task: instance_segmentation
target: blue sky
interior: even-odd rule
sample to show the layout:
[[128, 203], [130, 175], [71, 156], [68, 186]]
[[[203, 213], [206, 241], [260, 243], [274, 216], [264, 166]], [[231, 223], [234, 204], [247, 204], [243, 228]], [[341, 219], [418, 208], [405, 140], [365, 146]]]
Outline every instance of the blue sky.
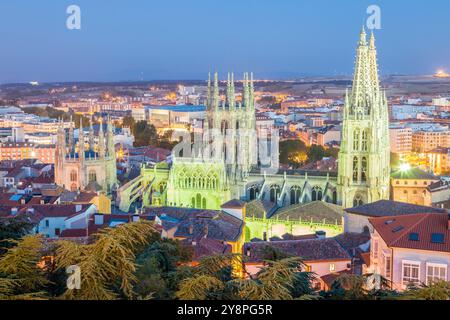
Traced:
[[[381, 73], [428, 74], [441, 67], [450, 71], [450, 0], [417, 1], [397, 0], [393, 1], [337, 0], [100, 0], [11, 0], [0, 2], [0, 37], [2, 45], [0, 64], [0, 82], [57, 81], [101, 81], [173, 79], [203, 79], [210, 68], [224, 72], [231, 70], [240, 73], [247, 70], [252, 71], [260, 78], [286, 78], [304, 75], [320, 75], [351, 74], [353, 67], [354, 52], [360, 28], [367, 17], [366, 10], [369, 4], [380, 5], [382, 28], [376, 32]], [[66, 29], [66, 8], [72, 3], [81, 7], [82, 30], [70, 30]]]

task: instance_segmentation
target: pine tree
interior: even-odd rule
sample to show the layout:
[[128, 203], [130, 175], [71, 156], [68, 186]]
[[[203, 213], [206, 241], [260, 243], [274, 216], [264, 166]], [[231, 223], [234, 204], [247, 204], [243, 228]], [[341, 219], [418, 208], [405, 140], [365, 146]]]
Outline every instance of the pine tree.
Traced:
[[121, 225], [115, 228], [108, 228], [101, 231], [96, 235], [95, 243], [83, 245], [67, 241], [61, 241], [56, 252], [56, 261], [58, 268], [66, 268], [72, 265], [77, 265], [81, 271], [81, 287], [78, 291], [69, 289], [63, 294], [62, 298], [71, 299], [94, 300], [111, 300], [123, 297], [130, 300], [134, 297], [133, 286], [136, 280], [135, 274], [136, 266], [135, 262], [137, 253], [143, 249], [149, 242], [155, 230], [152, 223], [145, 221], [130, 223]]
[[0, 258], [0, 299], [28, 299], [45, 298], [45, 293], [42, 289], [48, 284], [48, 280], [46, 279], [44, 269], [39, 266], [42, 257], [43, 239], [41, 235], [31, 235], [23, 237], [21, 240], [11, 240], [13, 247], [8, 249], [6, 253]]

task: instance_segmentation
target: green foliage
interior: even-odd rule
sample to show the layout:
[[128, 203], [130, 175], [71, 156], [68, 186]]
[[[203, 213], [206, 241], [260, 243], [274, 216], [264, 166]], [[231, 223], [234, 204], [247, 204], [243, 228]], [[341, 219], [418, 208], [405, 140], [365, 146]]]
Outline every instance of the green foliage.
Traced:
[[303, 141], [299, 140], [284, 140], [286, 141], [281, 141], [279, 146], [280, 154], [280, 163], [285, 164], [290, 164], [290, 163], [289, 159], [293, 157], [296, 153], [301, 152], [307, 152], [307, 148]]
[[17, 240], [24, 236], [30, 232], [34, 226], [34, 224], [28, 221], [26, 217], [22, 216], [18, 216], [10, 219], [4, 219], [0, 220], [0, 258], [6, 251], [6, 249], [11, 247], [15, 244], [8, 240]]
[[9, 248], [0, 260], [0, 299], [35, 299], [45, 296], [40, 290], [49, 283], [45, 276], [43, 268], [37, 267], [42, 255], [41, 252], [43, 241], [42, 236], [38, 235], [31, 235], [23, 237], [21, 240], [12, 240], [15, 246]]
[[308, 162], [313, 162], [321, 160], [325, 157], [331, 157], [338, 158], [339, 149], [330, 148], [326, 149], [322, 146], [317, 145], [313, 145], [307, 148], [303, 141], [299, 140], [286, 140], [280, 142], [280, 163], [285, 164], [292, 166], [296, 168]]
[[[135, 274], [137, 279], [134, 289], [137, 295], [142, 297], [151, 296], [157, 299], [170, 299], [174, 294], [179, 282], [184, 279], [183, 270], [178, 270], [177, 265], [181, 262], [187, 262], [191, 260], [192, 255], [192, 251], [181, 245], [178, 241], [170, 240], [159, 240], [149, 245], [138, 257], [136, 261], [138, 265], [137, 270]], [[191, 276], [193, 272], [189, 272], [186, 276]]]
[[450, 300], [450, 283], [445, 281], [438, 281], [428, 285], [424, 285], [417, 287], [410, 287], [403, 295], [400, 299], [407, 300]]
[[207, 275], [197, 275], [196, 277], [184, 279], [180, 284], [180, 287], [176, 294], [176, 297], [182, 300], [212, 300], [220, 298], [224, 289], [224, 283], [215, 277]]
[[153, 125], [149, 124], [145, 121], [139, 121], [133, 126], [132, 131], [135, 137], [135, 144], [134, 142], [135, 147], [147, 146], [151, 145], [156, 146], [158, 138], [158, 135], [156, 129]]
[[153, 224], [145, 221], [125, 224], [112, 229], [108, 228], [100, 231], [94, 243], [85, 245], [81, 245], [73, 242], [65, 241], [60, 241], [59, 246], [56, 252], [56, 261], [58, 268], [65, 268], [72, 265], [77, 265], [81, 270], [81, 290], [68, 290], [64, 293], [63, 298], [70, 299], [95, 300], [109, 300], [116, 299], [122, 296], [128, 299], [134, 298], [133, 286], [137, 279], [135, 275], [136, 267], [135, 261], [137, 253], [141, 251], [149, 242], [154, 231]]
[[128, 127], [132, 129], [132, 132], [136, 123], [133, 117], [131, 116], [126, 116], [122, 118], [122, 127]]

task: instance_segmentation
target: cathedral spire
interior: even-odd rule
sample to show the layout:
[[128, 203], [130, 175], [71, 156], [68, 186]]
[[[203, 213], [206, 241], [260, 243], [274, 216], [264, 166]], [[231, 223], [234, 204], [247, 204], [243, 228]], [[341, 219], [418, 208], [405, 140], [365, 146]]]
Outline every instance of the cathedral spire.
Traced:
[[80, 117], [80, 126], [79, 131], [78, 148], [79, 158], [81, 161], [84, 160], [85, 152], [85, 146], [84, 133], [82, 121], [82, 117]]
[[360, 46], [364, 46], [367, 45], [367, 42], [365, 28], [363, 24], [360, 34], [360, 39], [359, 44]]
[[90, 151], [94, 151], [95, 142], [94, 141], [94, 136], [93, 121], [93, 117], [92, 114], [90, 120], [89, 137], [89, 147]]
[[246, 108], [248, 108], [249, 104], [249, 84], [248, 73], [246, 72], [244, 73], [243, 86], [243, 93], [242, 98], [243, 106]]
[[372, 98], [379, 93], [379, 86], [377, 60], [374, 35], [372, 33], [370, 40], [370, 44], [367, 43], [366, 34], [363, 26], [361, 33], [356, 56], [352, 91], [349, 105], [345, 106], [350, 108], [349, 113], [354, 116], [360, 118], [369, 116], [374, 107], [371, 104]]
[[208, 72], [208, 76], [207, 89], [207, 99], [206, 104], [207, 110], [210, 109], [211, 105], [211, 72]]
[[234, 74], [232, 73], [230, 74], [229, 72], [228, 77], [228, 82], [227, 95], [227, 99], [230, 110], [235, 110], [235, 95], [234, 78]]
[[253, 112], [254, 110], [254, 87], [253, 72], [251, 72], [250, 77], [249, 97], [249, 111]]
[[219, 105], [219, 87], [218, 78], [218, 74], [219, 73], [215, 72], [214, 77], [214, 82], [213, 99], [213, 106], [215, 111], [218, 111]]
[[114, 135], [114, 131], [112, 122], [110, 116], [108, 116], [107, 136], [107, 152], [110, 157], [114, 155], [115, 155]]
[[103, 128], [103, 118], [101, 118], [99, 126], [99, 147], [98, 145], [99, 153], [99, 157], [100, 159], [104, 159], [105, 158], [106, 150], [104, 133]]
[[75, 145], [74, 144], [74, 124], [72, 118], [72, 114], [70, 117], [70, 125], [69, 130], [68, 143], [69, 153], [71, 153], [74, 149]]

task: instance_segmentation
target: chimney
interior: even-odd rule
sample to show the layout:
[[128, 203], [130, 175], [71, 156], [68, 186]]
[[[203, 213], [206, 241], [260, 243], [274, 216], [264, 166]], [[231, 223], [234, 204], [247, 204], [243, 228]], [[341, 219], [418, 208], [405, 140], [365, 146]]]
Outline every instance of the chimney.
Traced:
[[101, 214], [95, 214], [94, 217], [94, 221], [95, 225], [103, 225], [104, 223], [104, 216]]

